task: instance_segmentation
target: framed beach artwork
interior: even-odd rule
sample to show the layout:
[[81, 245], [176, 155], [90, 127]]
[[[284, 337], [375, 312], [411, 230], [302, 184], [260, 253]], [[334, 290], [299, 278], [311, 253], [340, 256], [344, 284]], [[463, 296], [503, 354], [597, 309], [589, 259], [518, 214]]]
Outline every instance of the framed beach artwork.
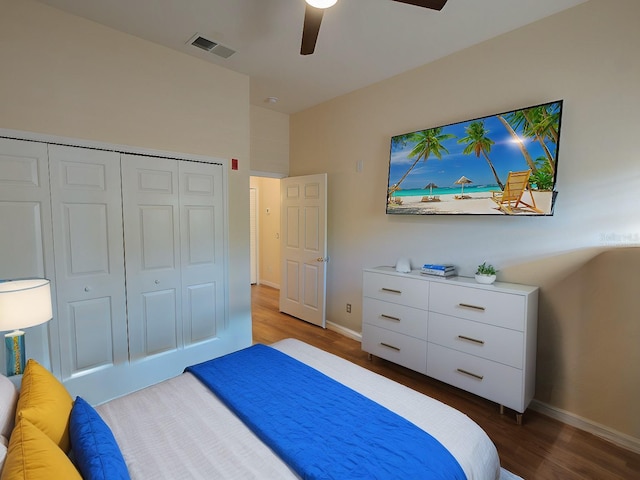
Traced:
[[488, 116], [394, 136], [391, 138], [386, 210], [387, 214], [416, 215], [453, 214], [524, 216], [553, 216], [556, 194], [555, 187], [563, 101], [559, 100]]

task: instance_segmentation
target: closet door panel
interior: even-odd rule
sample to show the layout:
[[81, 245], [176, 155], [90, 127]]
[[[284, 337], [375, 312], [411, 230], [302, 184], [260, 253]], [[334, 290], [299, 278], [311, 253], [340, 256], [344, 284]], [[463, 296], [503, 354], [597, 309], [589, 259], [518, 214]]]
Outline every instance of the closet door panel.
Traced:
[[182, 299], [181, 295], [179, 203], [178, 188], [178, 164], [175, 160], [122, 154], [123, 210], [125, 247], [127, 252], [127, 294], [129, 321], [130, 360], [138, 360], [177, 349], [182, 343], [182, 331], [179, 327]]
[[107, 366], [113, 363], [113, 349], [111, 315], [111, 299], [107, 297], [67, 303], [67, 314], [72, 341], [70, 347], [71, 356], [76, 359], [75, 368], [79, 371], [85, 371], [98, 366]]
[[184, 341], [186, 346], [215, 338], [224, 325], [223, 250], [223, 216], [222, 167], [217, 165], [188, 162], [180, 162], [179, 168], [180, 180], [181, 239], [183, 318]]
[[91, 275], [108, 275], [110, 270], [109, 265], [108, 223], [108, 209], [106, 204], [95, 204], [91, 205], [81, 204], [67, 204], [62, 207], [62, 220], [66, 244], [65, 258], [67, 263], [66, 270], [72, 277]]
[[72, 387], [74, 378], [100, 372], [91, 380], [98, 383], [107, 370], [128, 360], [126, 311], [124, 285], [124, 260], [119, 157], [119, 153], [55, 145], [50, 145], [51, 192], [56, 272], [62, 380]]
[[217, 292], [215, 283], [203, 283], [198, 285], [191, 285], [186, 288], [187, 298], [186, 304], [188, 309], [186, 318], [187, 320], [187, 333], [185, 342], [195, 343], [215, 337], [217, 332], [217, 325], [218, 315], [216, 309], [216, 296]]
[[173, 270], [177, 268], [175, 253], [176, 249], [174, 232], [177, 228], [175, 214], [175, 207], [171, 205], [138, 205], [140, 227], [139, 240], [141, 270], [148, 271]]
[[[0, 235], [0, 251], [2, 255], [0, 262], [0, 270], [3, 279], [13, 279], [34, 276], [41, 277], [45, 276], [41, 218], [42, 212], [42, 204], [37, 201], [8, 201], [0, 200], [0, 224], [5, 234]], [[11, 232], [10, 236], [5, 232]]]
[[145, 332], [143, 352], [148, 356], [177, 349], [176, 321], [176, 311], [177, 295], [174, 289], [144, 293], [142, 296], [143, 300], [143, 331]]
[[[46, 144], [35, 142], [0, 138], [0, 224], [3, 232], [0, 236], [0, 280], [31, 277], [48, 278], [52, 281], [53, 302], [55, 308], [55, 287], [48, 162]], [[28, 329], [25, 340], [27, 356], [36, 359], [44, 365], [50, 368], [50, 357], [48, 332], [57, 330], [57, 316], [54, 312], [54, 319], [49, 323]], [[51, 352], [53, 358], [57, 358], [58, 348], [54, 341]], [[5, 358], [4, 342], [0, 342], [0, 358]], [[55, 364], [54, 369], [56, 372], [60, 365]]]

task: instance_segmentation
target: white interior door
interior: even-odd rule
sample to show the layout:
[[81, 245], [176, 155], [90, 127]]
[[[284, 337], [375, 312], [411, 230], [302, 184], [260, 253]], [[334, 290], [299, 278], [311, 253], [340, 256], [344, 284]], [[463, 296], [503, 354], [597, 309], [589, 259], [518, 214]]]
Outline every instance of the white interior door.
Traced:
[[[53, 303], [55, 308], [55, 287], [49, 181], [47, 145], [35, 142], [0, 138], [0, 223], [1, 227], [0, 240], [0, 280], [33, 277], [48, 277], [52, 282]], [[25, 338], [27, 358], [34, 358], [47, 367], [50, 367], [49, 342], [47, 334], [49, 328], [56, 332], [57, 316], [54, 312], [54, 320], [46, 324], [28, 329]], [[52, 342], [51, 358], [58, 359], [57, 336], [56, 342]], [[5, 358], [4, 342], [0, 342], [0, 358]], [[55, 361], [53, 370], [58, 374], [59, 366]], [[5, 374], [5, 369], [1, 366], [0, 371]]]
[[130, 360], [134, 361], [177, 350], [182, 343], [183, 331], [179, 324], [182, 307], [180, 260], [180, 236], [178, 182], [178, 162], [170, 159], [122, 155], [123, 209], [125, 244], [127, 252], [126, 269]]
[[112, 370], [128, 361], [127, 331], [124, 280], [124, 261], [120, 175], [120, 157], [119, 153], [56, 145], [49, 145], [53, 229], [55, 256], [61, 367], [62, 380], [72, 392], [79, 383], [93, 382], [98, 386], [113, 374]]
[[186, 349], [217, 337], [219, 330], [224, 329], [225, 289], [223, 211], [224, 204], [223, 193], [222, 166], [186, 161], [178, 161], [179, 183], [181, 269], [182, 283], [181, 287], [182, 305], [183, 339]]
[[222, 169], [220, 165], [132, 155], [122, 155], [124, 226], [130, 354], [131, 361], [157, 366], [170, 361], [175, 369], [211, 357], [211, 342], [219, 341], [219, 332], [226, 327], [225, 323], [224, 206]]
[[326, 213], [327, 191], [327, 174], [322, 174], [311, 175], [281, 179], [281, 250], [282, 272], [279, 307], [280, 311], [325, 328], [326, 324], [326, 268], [328, 259], [327, 254], [327, 228]]

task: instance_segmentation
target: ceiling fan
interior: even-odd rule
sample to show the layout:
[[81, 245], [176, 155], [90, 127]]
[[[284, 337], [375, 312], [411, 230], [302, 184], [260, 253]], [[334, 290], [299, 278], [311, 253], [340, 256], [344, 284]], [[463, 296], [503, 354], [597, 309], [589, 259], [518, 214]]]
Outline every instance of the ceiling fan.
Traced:
[[[338, 0], [306, 0], [306, 6], [300, 55], [308, 55], [314, 53], [317, 38], [325, 9], [329, 8], [335, 4]], [[426, 8], [434, 10], [441, 10], [448, 0], [391, 0], [398, 2]]]

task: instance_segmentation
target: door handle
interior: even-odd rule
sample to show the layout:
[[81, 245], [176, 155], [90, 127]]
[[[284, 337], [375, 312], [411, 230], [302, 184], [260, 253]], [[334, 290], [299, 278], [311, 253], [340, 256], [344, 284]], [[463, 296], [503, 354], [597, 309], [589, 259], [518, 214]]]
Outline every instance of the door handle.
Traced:
[[315, 260], [318, 262], [322, 263], [327, 262], [329, 261], [329, 257], [319, 257]]

